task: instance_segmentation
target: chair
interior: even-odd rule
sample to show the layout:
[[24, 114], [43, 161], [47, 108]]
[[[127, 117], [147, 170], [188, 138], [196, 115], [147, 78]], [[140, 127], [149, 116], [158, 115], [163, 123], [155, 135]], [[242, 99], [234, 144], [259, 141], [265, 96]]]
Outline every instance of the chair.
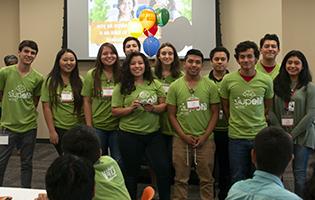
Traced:
[[155, 194], [155, 190], [152, 188], [154, 187], [148, 186], [144, 188], [141, 198], [141, 200], [152, 200]]

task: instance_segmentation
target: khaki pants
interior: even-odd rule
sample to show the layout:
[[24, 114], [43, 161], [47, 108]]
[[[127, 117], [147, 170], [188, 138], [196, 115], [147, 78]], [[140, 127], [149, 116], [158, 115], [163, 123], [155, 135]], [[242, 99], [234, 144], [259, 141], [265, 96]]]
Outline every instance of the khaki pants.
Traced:
[[173, 200], [184, 200], [188, 199], [188, 181], [190, 176], [191, 168], [192, 163], [195, 163], [196, 171], [200, 181], [200, 196], [202, 200], [209, 200], [214, 199], [213, 194], [213, 179], [212, 175], [214, 159], [215, 145], [213, 140], [208, 140], [201, 146], [195, 149], [188, 145], [178, 137], [173, 137], [173, 163], [175, 170], [175, 176], [174, 191]]

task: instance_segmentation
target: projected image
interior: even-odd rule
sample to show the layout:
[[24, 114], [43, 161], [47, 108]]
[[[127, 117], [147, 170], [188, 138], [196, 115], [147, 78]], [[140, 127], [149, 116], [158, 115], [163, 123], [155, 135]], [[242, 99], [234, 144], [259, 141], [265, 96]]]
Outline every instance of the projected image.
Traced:
[[[157, 33], [154, 33], [156, 38], [163, 38], [163, 30], [172, 25], [177, 18], [185, 18], [191, 25], [192, 21], [192, 0], [88, 0], [89, 18], [89, 57], [96, 57], [97, 52], [100, 45], [105, 42], [113, 43], [117, 49], [120, 56], [123, 57], [124, 55], [122, 47], [122, 43], [125, 38], [131, 35], [130, 32], [130, 26], [131, 22], [139, 18], [140, 8], [146, 7], [146, 9], [151, 9], [155, 12], [159, 9], [165, 8], [169, 14], [169, 21], [164, 27], [158, 27]], [[142, 44], [147, 36], [141, 32], [139, 38], [138, 38]], [[127, 29], [129, 24], [129, 30]]]

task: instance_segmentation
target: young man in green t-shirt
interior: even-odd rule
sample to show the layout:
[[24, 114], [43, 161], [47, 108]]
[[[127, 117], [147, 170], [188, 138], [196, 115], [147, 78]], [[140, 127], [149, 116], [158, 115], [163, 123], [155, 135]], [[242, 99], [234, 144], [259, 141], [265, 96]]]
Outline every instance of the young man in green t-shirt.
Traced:
[[271, 76], [273, 80], [278, 74], [280, 69], [280, 65], [276, 63], [276, 58], [280, 50], [280, 42], [278, 36], [275, 34], [266, 34], [260, 41], [260, 53], [262, 57], [260, 61], [256, 64], [256, 70], [264, 73], [269, 75], [270, 76]]
[[[213, 172], [215, 179], [219, 184], [219, 189], [218, 196], [219, 200], [223, 200], [226, 198], [230, 185], [230, 175], [228, 155], [228, 123], [226, 118], [223, 112], [222, 106], [220, 106], [219, 117], [218, 122], [213, 132], [214, 134], [214, 140], [216, 147], [215, 153], [215, 157], [214, 172]], [[211, 50], [209, 55], [212, 68], [213, 68], [208, 75], [209, 79], [213, 80], [219, 90], [224, 76], [230, 72], [227, 69], [228, 64], [230, 56], [229, 51], [225, 47], [219, 46]]]
[[38, 46], [34, 41], [28, 40], [24, 40], [19, 44], [18, 55], [19, 59], [18, 64], [7, 67], [0, 70], [0, 91], [3, 95], [2, 100], [2, 115], [1, 120], [2, 130], [0, 136], [4, 142], [0, 145], [0, 185], [2, 187], [5, 170], [12, 151], [16, 147], [17, 142], [21, 142], [21, 186], [27, 188], [31, 188], [32, 172], [32, 163], [33, 153], [36, 141], [37, 125], [37, 113], [36, 109], [38, 104], [41, 86], [43, 79], [42, 75], [35, 71], [31, 66], [38, 52]]
[[200, 195], [203, 200], [213, 199], [213, 179], [212, 175], [215, 145], [213, 141], [212, 132], [217, 122], [219, 113], [219, 105], [220, 101], [218, 91], [215, 83], [207, 78], [200, 75], [204, 60], [203, 55], [199, 50], [193, 49], [188, 51], [185, 57], [184, 62], [185, 75], [171, 84], [167, 96], [169, 118], [172, 125], [176, 132], [177, 136], [173, 138], [173, 163], [175, 170], [175, 179], [173, 200], [182, 200], [188, 198], [188, 181], [190, 174], [192, 163], [194, 163], [200, 182]]
[[261, 72], [255, 70], [255, 65], [259, 57], [259, 51], [257, 45], [253, 42], [249, 41], [245, 41], [238, 44], [235, 49], [235, 58], [240, 66], [239, 70], [226, 75], [223, 79], [220, 90], [221, 97], [224, 111], [229, 121], [228, 134], [229, 132], [229, 155], [231, 178], [231, 183], [251, 177], [253, 170], [253, 166], [250, 157], [250, 152], [253, 146], [253, 140], [259, 131], [267, 126], [266, 117], [265, 117], [272, 102], [273, 92], [273, 86], [271, 77]]

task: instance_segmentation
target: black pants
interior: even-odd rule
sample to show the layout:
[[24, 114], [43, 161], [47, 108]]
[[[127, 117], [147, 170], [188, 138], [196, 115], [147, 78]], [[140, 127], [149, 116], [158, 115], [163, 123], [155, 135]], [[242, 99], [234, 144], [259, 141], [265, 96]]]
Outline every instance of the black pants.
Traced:
[[54, 145], [54, 146], [57, 151], [59, 155], [59, 156], [63, 154], [63, 149], [62, 151], [61, 145], [62, 139], [64, 135], [67, 131], [66, 129], [63, 129], [55, 127], [55, 129], [58, 135], [58, 144]]
[[228, 136], [228, 132], [226, 131], [214, 131], [214, 139], [216, 146], [215, 156], [214, 173], [215, 180], [219, 183], [219, 195], [218, 193], [219, 200], [224, 200], [226, 197], [230, 187], [230, 171], [229, 167], [228, 140], [229, 142]]
[[148, 135], [141, 135], [122, 131], [122, 132], [119, 136], [119, 146], [122, 158], [125, 165], [125, 171], [124, 175], [126, 186], [130, 195], [132, 200], [137, 200], [137, 188], [138, 176], [140, 171], [140, 167], [143, 155], [145, 154], [150, 164], [156, 175], [157, 179], [157, 183], [160, 200], [170, 200], [170, 192], [169, 169], [169, 163], [167, 155], [166, 146], [164, 141], [161, 135], [157, 132], [152, 133]]

